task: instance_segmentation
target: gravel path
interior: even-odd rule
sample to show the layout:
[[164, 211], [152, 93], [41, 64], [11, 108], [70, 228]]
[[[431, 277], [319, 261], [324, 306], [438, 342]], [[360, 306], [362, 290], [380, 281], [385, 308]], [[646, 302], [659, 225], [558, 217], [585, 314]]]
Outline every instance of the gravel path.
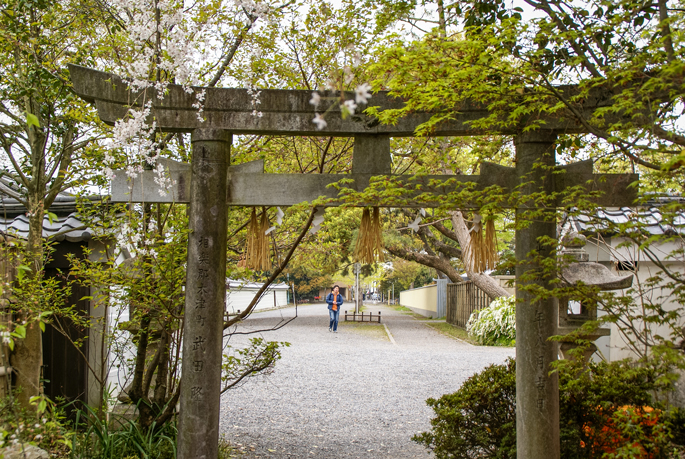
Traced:
[[[382, 312], [382, 320], [394, 338], [395, 344], [385, 337], [370, 336], [342, 326], [337, 334], [328, 333], [328, 312], [325, 304], [299, 306], [297, 319], [280, 329], [262, 334], [266, 340], [290, 342], [272, 375], [253, 379], [242, 387], [223, 394], [221, 409], [221, 432], [234, 444], [240, 444], [248, 457], [293, 458], [427, 458], [431, 456], [424, 447], [411, 441], [411, 435], [429, 429], [432, 410], [424, 404], [426, 399], [455, 391], [465, 379], [491, 363], [500, 363], [514, 354], [514, 349], [473, 346], [441, 335], [417, 319], [380, 305], [367, 305], [369, 310]], [[280, 310], [256, 313], [241, 326], [239, 331], [267, 329], [295, 315], [295, 307]], [[231, 344], [238, 346], [250, 337], [245, 335], [234, 335]]]

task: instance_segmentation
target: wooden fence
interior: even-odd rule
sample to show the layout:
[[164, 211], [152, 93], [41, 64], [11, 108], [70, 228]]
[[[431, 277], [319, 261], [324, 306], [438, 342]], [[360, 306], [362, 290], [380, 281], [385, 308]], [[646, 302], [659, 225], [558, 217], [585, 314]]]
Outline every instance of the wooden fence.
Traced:
[[471, 314], [474, 311], [488, 306], [492, 300], [489, 296], [471, 281], [467, 281], [459, 284], [447, 284], [447, 302], [446, 321], [453, 325], [465, 328]]

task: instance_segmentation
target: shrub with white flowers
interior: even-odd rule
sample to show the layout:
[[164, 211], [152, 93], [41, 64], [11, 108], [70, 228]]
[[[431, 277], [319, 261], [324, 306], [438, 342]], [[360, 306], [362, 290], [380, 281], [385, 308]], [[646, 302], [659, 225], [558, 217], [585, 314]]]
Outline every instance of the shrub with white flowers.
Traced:
[[471, 315], [467, 324], [466, 329], [469, 335], [480, 344], [485, 345], [502, 345], [506, 346], [514, 344], [516, 336], [515, 311], [515, 296], [503, 297], [493, 300], [488, 307], [480, 310], [474, 311]]

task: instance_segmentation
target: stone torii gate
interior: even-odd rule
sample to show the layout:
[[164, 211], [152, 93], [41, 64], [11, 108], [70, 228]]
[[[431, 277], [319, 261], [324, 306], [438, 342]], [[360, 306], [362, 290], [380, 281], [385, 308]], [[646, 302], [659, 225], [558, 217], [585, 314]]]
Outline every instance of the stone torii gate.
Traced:
[[[375, 119], [361, 114], [343, 119], [334, 101], [327, 117], [328, 127], [320, 131], [315, 129], [309, 91], [283, 90], [261, 90], [261, 117], [252, 116], [252, 100], [246, 89], [205, 88], [204, 122], [198, 121], [194, 98], [179, 86], [170, 85], [163, 100], [152, 97], [152, 114], [160, 132], [191, 132], [192, 164], [170, 164], [169, 171], [178, 186], [166, 197], [160, 197], [150, 172], [132, 182], [120, 172], [112, 185], [112, 200], [122, 202], [173, 202], [190, 204], [190, 232], [188, 244], [182, 378], [181, 383], [178, 458], [217, 458], [223, 311], [224, 313], [227, 222], [227, 206], [287, 206], [324, 196], [335, 197], [337, 192], [325, 186], [346, 177], [355, 181], [350, 187], [362, 192], [372, 176], [391, 174], [390, 137], [413, 136], [417, 126], [430, 118], [431, 113], [417, 113], [400, 120], [396, 125], [382, 125]], [[516, 232], [517, 281], [516, 344], [517, 366], [517, 458], [559, 458], [559, 407], [557, 374], [549, 374], [550, 364], [558, 358], [558, 344], [547, 339], [557, 333], [558, 311], [553, 298], [534, 301], [524, 287], [533, 284], [547, 286], [545, 279], [522, 279], [525, 273], [542, 268], [530, 255], [532, 250], [549, 257], [552, 248], [538, 244], [539, 238], [557, 238], [554, 219], [535, 221]], [[513, 134], [517, 157], [515, 169], [484, 163], [480, 175], [435, 176], [423, 178], [455, 179], [460, 182], [475, 182], [480, 189], [495, 184], [512, 191], [516, 186], [523, 195], [559, 192], [572, 185], [586, 185], [588, 190], [604, 191], [597, 204], [604, 207], [632, 205], [636, 191], [628, 185], [638, 179], [635, 174], [593, 175], [590, 161], [557, 167], [563, 174], [552, 173], [538, 164], [555, 167], [554, 145], [559, 133], [583, 133], [583, 127], [569, 114], [545, 118], [544, 129], [520, 134], [513, 130], [500, 133]], [[265, 174], [260, 162], [229, 167], [232, 134], [247, 134], [354, 137], [352, 174], [340, 175], [314, 174]], [[77, 95], [96, 105], [100, 118], [109, 125], [126, 116], [128, 106], [135, 104], [141, 94], [133, 91], [116, 75], [70, 65], [71, 78]], [[463, 136], [484, 134], [470, 127], [468, 122], [487, 116], [488, 110], [473, 104], [435, 131], [435, 136]], [[579, 109], [585, 116], [611, 101], [601, 92], [586, 98]], [[378, 92], [367, 104], [385, 109], [399, 107], [403, 102]], [[536, 206], [532, 202], [516, 209], [517, 218]], [[319, 112], [329, 109], [324, 96]], [[573, 87], [561, 88], [572, 93]]]

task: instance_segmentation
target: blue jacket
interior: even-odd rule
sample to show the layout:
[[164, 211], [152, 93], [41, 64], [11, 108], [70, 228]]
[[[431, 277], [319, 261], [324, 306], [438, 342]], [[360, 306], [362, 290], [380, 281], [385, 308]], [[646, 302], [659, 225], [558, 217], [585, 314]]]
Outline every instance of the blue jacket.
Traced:
[[[326, 298], [326, 302], [328, 303], [328, 310], [332, 310], [333, 303], [334, 299], [333, 293], [329, 293]], [[337, 305], [337, 311], [339, 312], [343, 303], [343, 299], [342, 295], [338, 294], [336, 299]]]

